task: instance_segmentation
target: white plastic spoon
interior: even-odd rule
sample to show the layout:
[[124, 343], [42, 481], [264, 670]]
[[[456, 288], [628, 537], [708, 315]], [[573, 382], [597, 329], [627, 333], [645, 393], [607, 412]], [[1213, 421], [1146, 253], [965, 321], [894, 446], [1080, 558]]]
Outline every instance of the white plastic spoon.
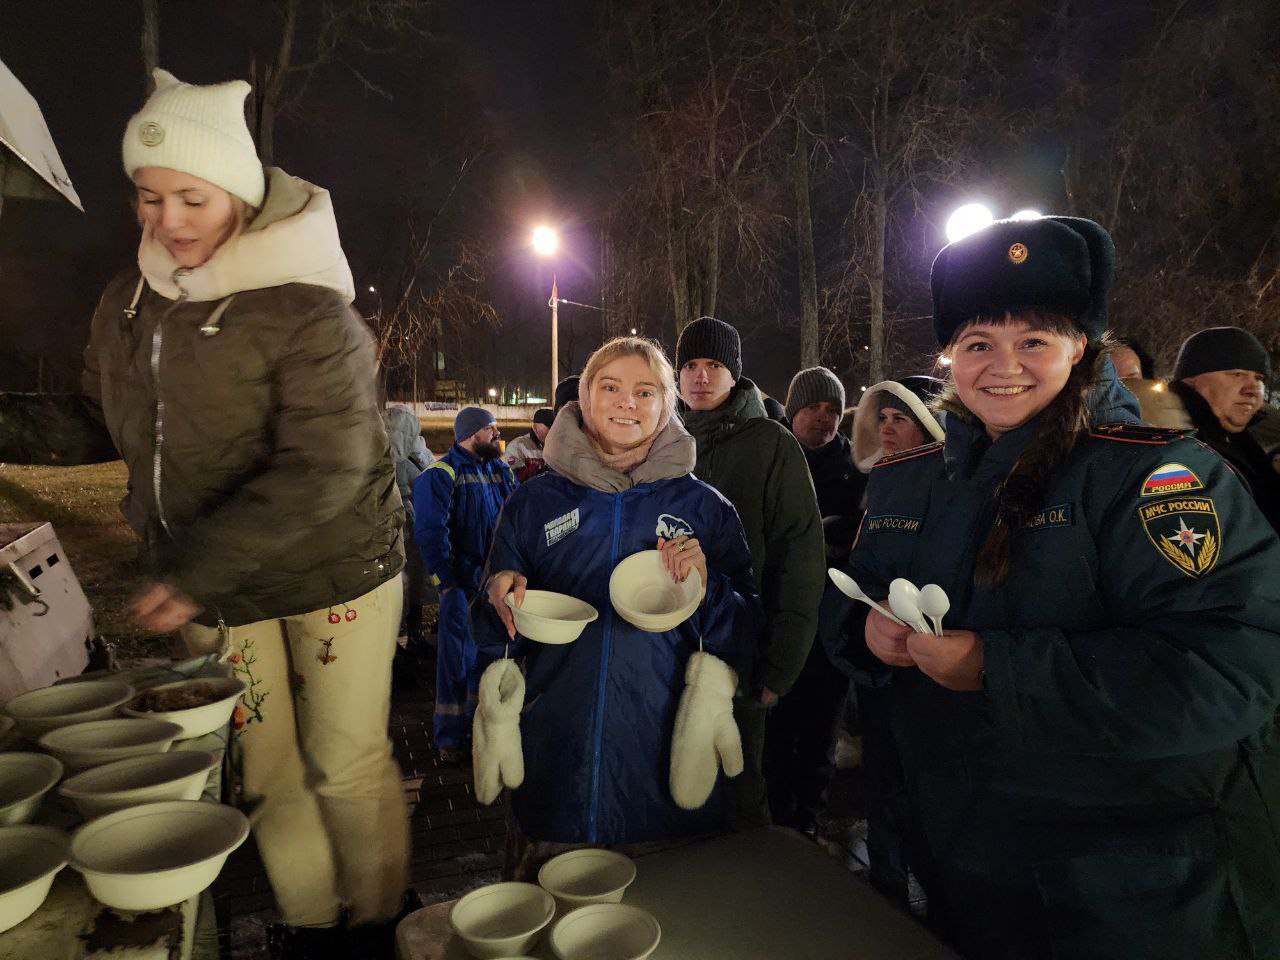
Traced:
[[922, 616], [919, 605], [919, 589], [911, 582], [903, 578], [897, 578], [890, 583], [889, 602], [890, 607], [897, 616], [918, 633], [931, 633]]
[[835, 568], [828, 568], [828, 574], [833, 583], [848, 597], [862, 602], [881, 613], [885, 617], [902, 626], [909, 626], [883, 606], [868, 596], [850, 576]]
[[942, 619], [950, 609], [950, 602], [946, 592], [939, 586], [935, 584], [927, 584], [920, 588], [919, 601], [921, 612], [928, 616], [932, 622], [935, 634], [942, 636], [943, 632], [941, 624]]

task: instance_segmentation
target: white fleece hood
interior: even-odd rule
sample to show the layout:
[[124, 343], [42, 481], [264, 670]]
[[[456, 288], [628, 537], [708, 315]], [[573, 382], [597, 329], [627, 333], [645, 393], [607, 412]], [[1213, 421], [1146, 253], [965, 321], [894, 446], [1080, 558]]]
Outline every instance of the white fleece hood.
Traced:
[[879, 435], [880, 392], [887, 392], [906, 404], [925, 429], [925, 443], [944, 440], [945, 432], [940, 422], [919, 397], [909, 389], [896, 381], [884, 381], [867, 388], [855, 411], [852, 429], [853, 450], [852, 454], [854, 463], [861, 472], [866, 473], [885, 455], [881, 449]]
[[149, 286], [167, 299], [178, 299], [183, 290], [191, 301], [215, 301], [239, 292], [300, 283], [326, 287], [340, 293], [349, 304], [355, 297], [353, 277], [341, 245], [329, 192], [275, 168], [266, 168], [267, 190], [264, 206], [246, 230], [223, 243], [208, 261], [181, 277], [181, 290], [173, 278], [180, 265], [154, 236], [150, 227], [144, 227], [138, 255], [139, 267]]

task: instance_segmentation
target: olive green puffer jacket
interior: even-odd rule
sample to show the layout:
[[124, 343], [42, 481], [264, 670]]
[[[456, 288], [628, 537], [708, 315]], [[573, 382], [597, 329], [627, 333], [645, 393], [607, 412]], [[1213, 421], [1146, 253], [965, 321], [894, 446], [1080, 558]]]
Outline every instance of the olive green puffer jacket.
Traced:
[[749, 688], [767, 688], [781, 696], [790, 691], [807, 658], [817, 627], [817, 615], [825, 580], [825, 550], [816, 496], [802, 448], [790, 432], [767, 416], [758, 388], [748, 379], [740, 377], [724, 404], [712, 411], [684, 411], [680, 414], [698, 446], [694, 476], [712, 485], [734, 505], [742, 521], [768, 623]]
[[[143, 540], [143, 560], [151, 574], [173, 582], [206, 608], [198, 620], [236, 625], [311, 611], [356, 598], [397, 574], [404, 563], [401, 536], [403, 512], [377, 401], [372, 337], [343, 294], [327, 286], [295, 282], [237, 292], [228, 299], [193, 301], [166, 298], [145, 284], [133, 308], [140, 275], [136, 268], [113, 280], [94, 315], [83, 380], [84, 393], [101, 404], [105, 423], [130, 472], [124, 512]], [[289, 201], [277, 218], [313, 205], [317, 194], [298, 193], [298, 183], [272, 172], [270, 190]], [[253, 229], [262, 229], [272, 210], [271, 195]], [[181, 271], [171, 279], [182, 290]]]

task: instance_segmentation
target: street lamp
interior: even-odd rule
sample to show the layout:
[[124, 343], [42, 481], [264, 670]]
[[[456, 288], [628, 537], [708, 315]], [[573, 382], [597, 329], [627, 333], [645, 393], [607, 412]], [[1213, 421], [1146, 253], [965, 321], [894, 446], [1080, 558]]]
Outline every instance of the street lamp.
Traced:
[[[558, 293], [555, 273], [553, 269], [551, 296], [549, 302], [551, 313], [551, 376], [549, 389], [553, 394], [559, 380], [558, 373]], [[554, 229], [545, 225], [540, 225], [533, 230], [531, 241], [534, 252], [539, 256], [546, 258], [554, 257], [559, 248], [559, 237]]]
[[960, 206], [948, 219], [945, 229], [948, 242], [955, 242], [990, 225], [994, 219], [990, 210], [982, 204], [976, 203], [972, 203]]

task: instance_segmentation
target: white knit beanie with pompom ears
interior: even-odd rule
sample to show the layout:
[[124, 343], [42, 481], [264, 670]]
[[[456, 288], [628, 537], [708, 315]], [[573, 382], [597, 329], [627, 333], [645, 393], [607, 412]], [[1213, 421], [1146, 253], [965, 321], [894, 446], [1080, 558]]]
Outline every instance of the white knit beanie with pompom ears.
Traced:
[[194, 85], [183, 82], [159, 67], [153, 71], [156, 88], [141, 110], [128, 121], [123, 141], [123, 161], [126, 174], [131, 178], [138, 169], [146, 167], [166, 168], [195, 176], [218, 186], [255, 208], [262, 206], [265, 190], [264, 172], [245, 119], [244, 101], [251, 88], [243, 79], [211, 85]]

